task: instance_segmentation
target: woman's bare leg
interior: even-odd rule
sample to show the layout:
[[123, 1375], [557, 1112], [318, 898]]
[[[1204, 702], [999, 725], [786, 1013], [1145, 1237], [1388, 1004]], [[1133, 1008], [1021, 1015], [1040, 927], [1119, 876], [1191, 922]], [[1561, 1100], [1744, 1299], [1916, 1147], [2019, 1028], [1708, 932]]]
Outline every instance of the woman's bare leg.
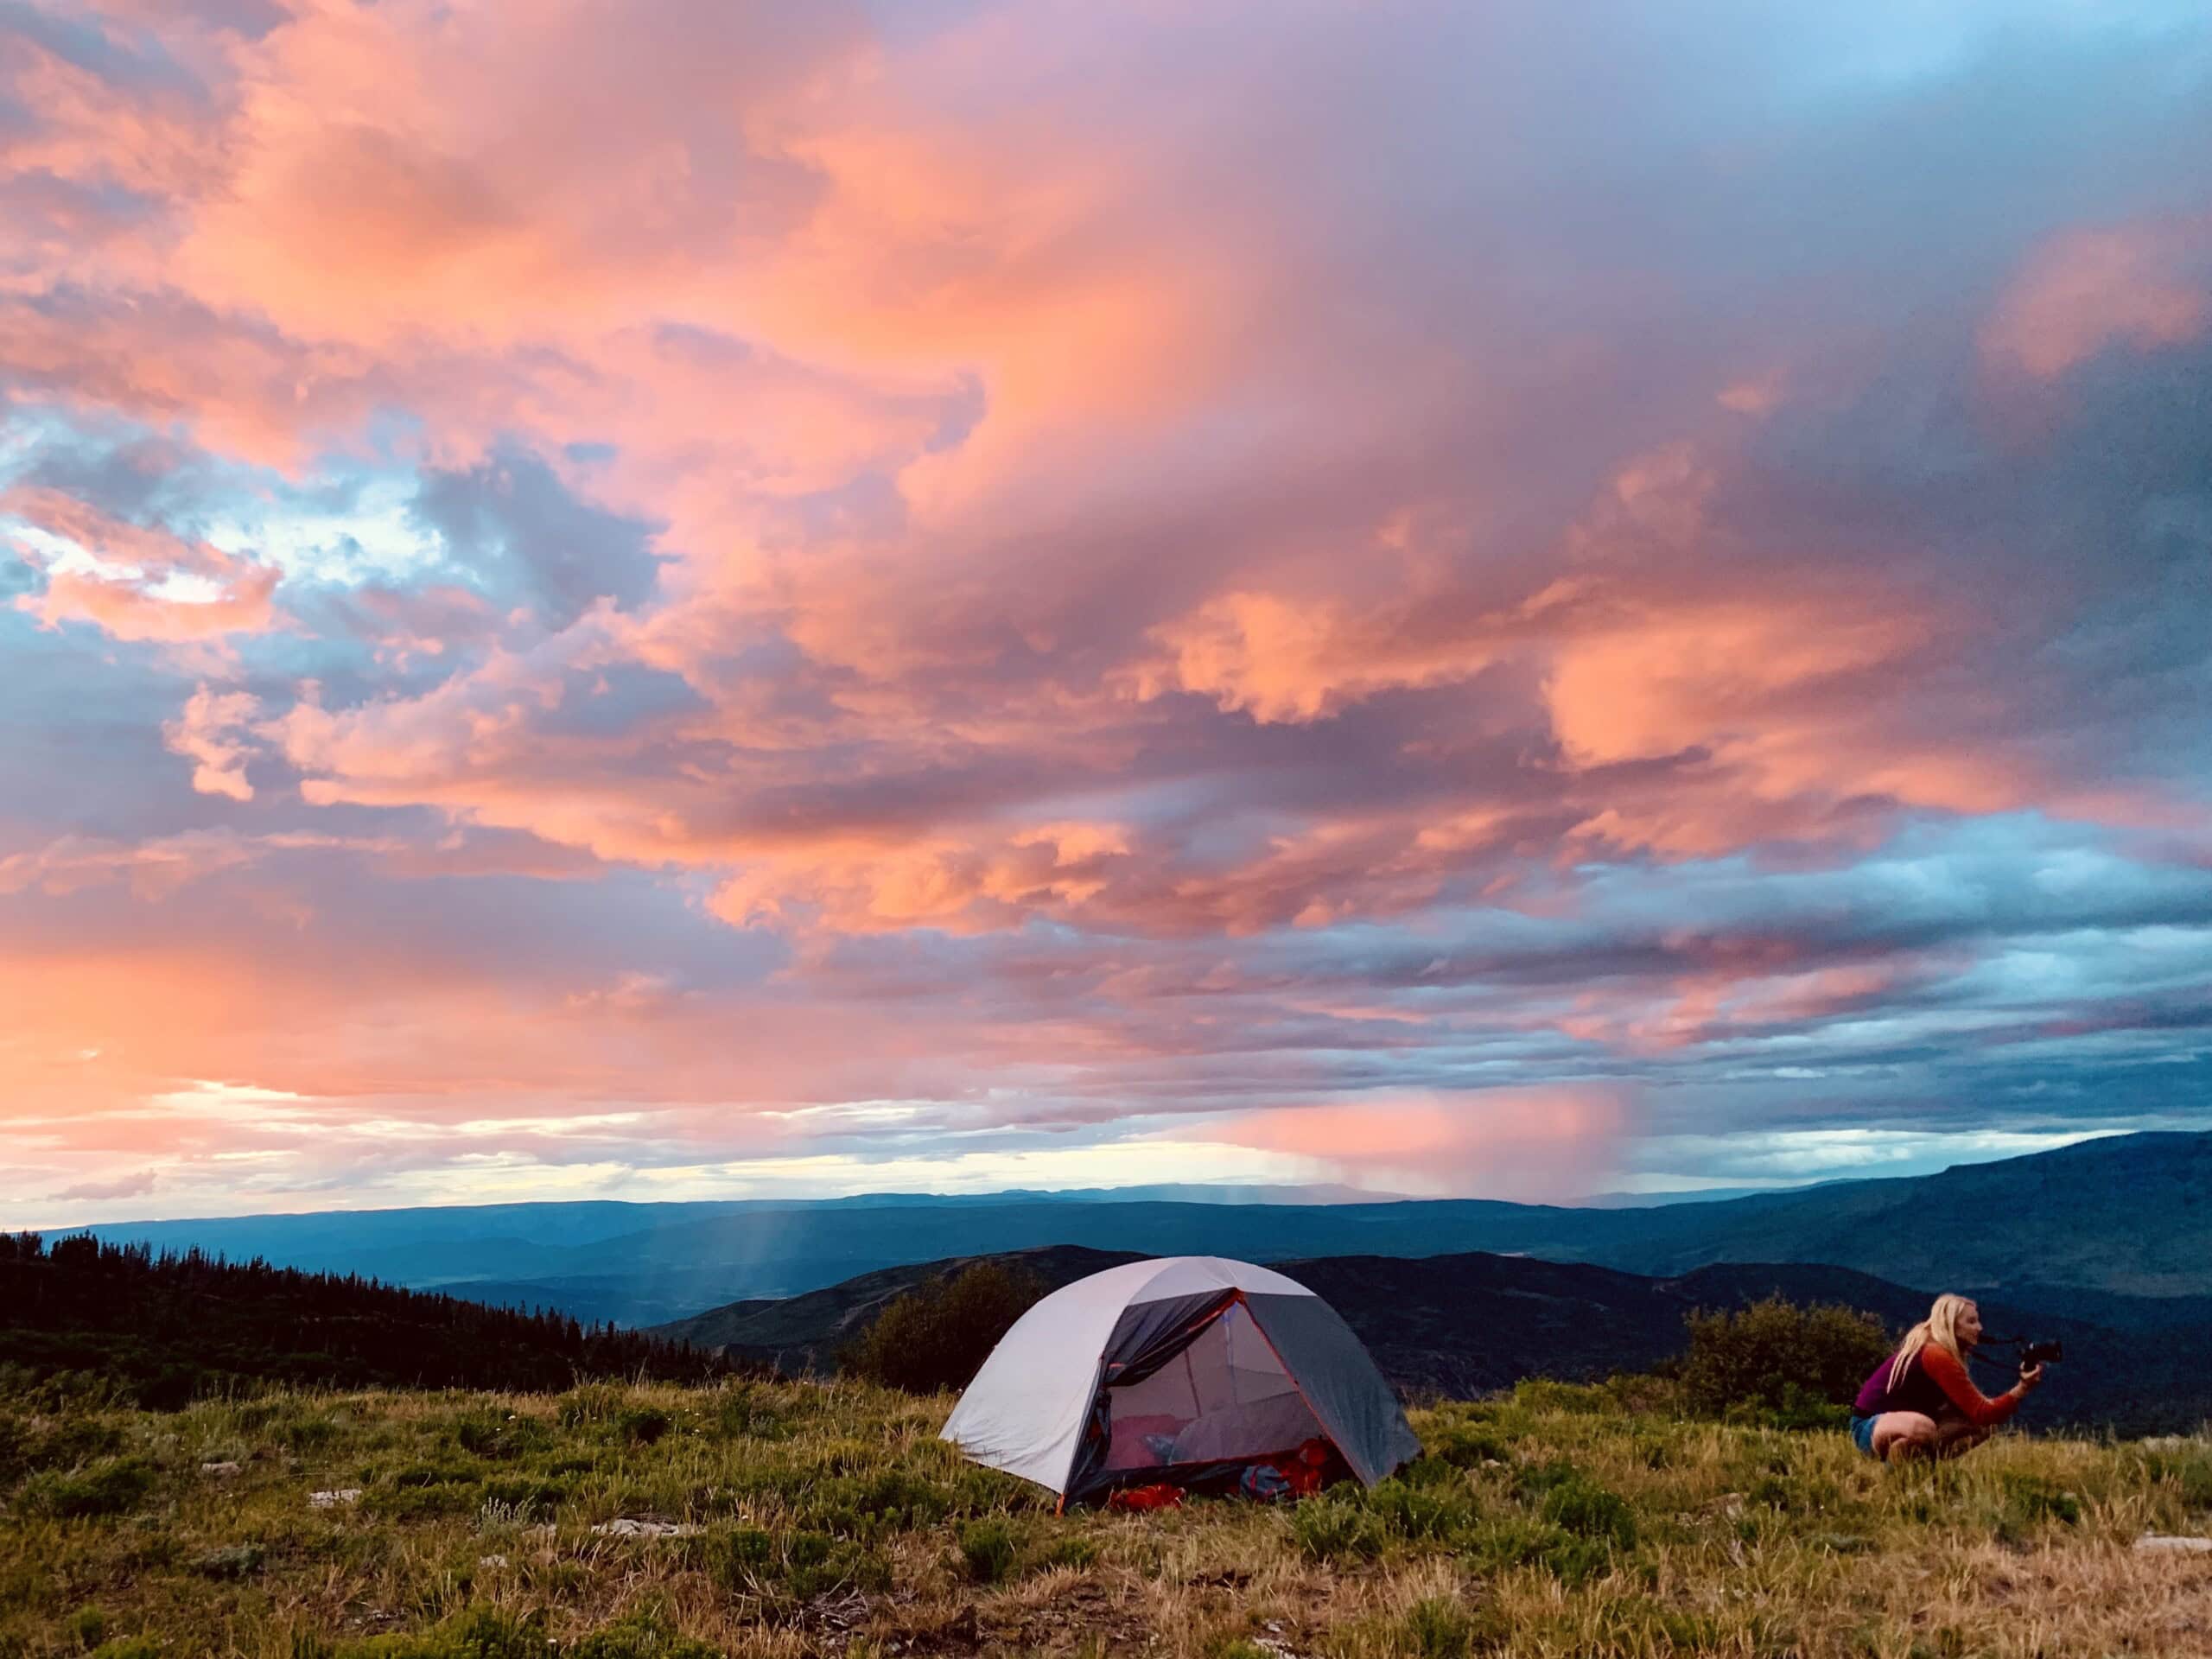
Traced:
[[1936, 1421], [1923, 1414], [1906, 1410], [1882, 1414], [1875, 1419], [1872, 1437], [1874, 1456], [1886, 1463], [1938, 1456], [1942, 1440]]

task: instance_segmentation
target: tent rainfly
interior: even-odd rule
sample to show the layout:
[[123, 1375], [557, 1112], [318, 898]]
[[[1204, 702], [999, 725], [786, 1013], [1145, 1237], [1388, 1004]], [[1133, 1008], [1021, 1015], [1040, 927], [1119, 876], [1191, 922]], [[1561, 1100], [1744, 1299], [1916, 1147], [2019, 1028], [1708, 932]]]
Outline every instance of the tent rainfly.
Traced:
[[1040, 1300], [1006, 1333], [964, 1392], [941, 1433], [973, 1460], [1038, 1483], [1076, 1503], [1096, 1499], [1116, 1486], [1167, 1480], [1185, 1484], [1236, 1466], [1294, 1452], [1308, 1440], [1325, 1440], [1363, 1484], [1373, 1485], [1421, 1450], [1394, 1395], [1355, 1333], [1325, 1300], [1287, 1276], [1253, 1264], [1211, 1256], [1179, 1256], [1137, 1262], [1090, 1275]]

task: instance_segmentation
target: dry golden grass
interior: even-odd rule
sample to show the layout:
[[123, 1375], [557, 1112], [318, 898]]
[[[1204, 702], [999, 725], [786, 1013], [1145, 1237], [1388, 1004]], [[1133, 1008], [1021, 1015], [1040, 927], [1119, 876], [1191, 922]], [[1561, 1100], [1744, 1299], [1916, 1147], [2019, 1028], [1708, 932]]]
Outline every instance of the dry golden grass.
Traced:
[[[1431, 1457], [1372, 1493], [1340, 1491], [1292, 1510], [1204, 1501], [1168, 1514], [1053, 1516], [1047, 1494], [963, 1463], [934, 1436], [950, 1403], [855, 1387], [749, 1383], [709, 1389], [590, 1388], [556, 1398], [423, 1394], [280, 1395], [162, 1414], [84, 1408], [15, 1412], [0, 1442], [0, 1659], [240, 1655], [245, 1659], [694, 1659], [726, 1656], [1147, 1652], [1203, 1659], [1389, 1656], [2028, 1656], [2212, 1654], [2212, 1556], [2137, 1552], [2143, 1532], [2212, 1530], [2212, 1440], [2124, 1444], [2005, 1436], [1957, 1465], [1891, 1471], [1859, 1459], [1842, 1434], [1677, 1421], [1600, 1389], [1531, 1383], [1510, 1398], [1415, 1414]], [[621, 1516], [697, 1528], [683, 1536], [620, 1538], [592, 1529]], [[311, 1509], [310, 1491], [360, 1487], [356, 1504]]]

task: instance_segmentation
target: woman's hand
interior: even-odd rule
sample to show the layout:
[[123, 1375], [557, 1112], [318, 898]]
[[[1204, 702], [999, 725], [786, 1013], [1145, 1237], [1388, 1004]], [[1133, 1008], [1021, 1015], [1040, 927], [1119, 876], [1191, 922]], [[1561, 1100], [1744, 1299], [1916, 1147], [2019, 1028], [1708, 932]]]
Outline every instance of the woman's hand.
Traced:
[[2024, 1395], [2033, 1390], [2043, 1380], [2044, 1368], [2043, 1364], [2038, 1363], [2022, 1369], [2017, 1389]]

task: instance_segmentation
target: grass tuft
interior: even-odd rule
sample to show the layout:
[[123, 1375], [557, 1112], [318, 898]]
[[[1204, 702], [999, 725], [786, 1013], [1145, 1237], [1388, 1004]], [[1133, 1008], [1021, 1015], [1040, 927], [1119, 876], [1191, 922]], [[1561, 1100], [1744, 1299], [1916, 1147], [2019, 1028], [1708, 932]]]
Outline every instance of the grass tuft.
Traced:
[[17, 1503], [28, 1513], [61, 1518], [99, 1517], [124, 1514], [140, 1505], [152, 1487], [156, 1471], [143, 1459], [105, 1459], [79, 1473], [64, 1474], [50, 1471], [31, 1478], [18, 1495]]

